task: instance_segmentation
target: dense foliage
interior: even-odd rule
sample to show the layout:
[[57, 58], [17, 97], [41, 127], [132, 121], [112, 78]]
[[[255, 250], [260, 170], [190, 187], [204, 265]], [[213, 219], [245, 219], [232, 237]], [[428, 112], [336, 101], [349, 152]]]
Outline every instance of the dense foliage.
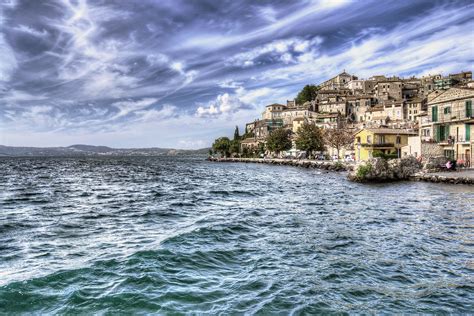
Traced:
[[291, 149], [292, 145], [292, 143], [290, 137], [291, 131], [281, 128], [280, 128], [271, 132], [267, 137], [266, 142], [266, 146], [268, 150], [274, 152], [279, 153], [279, 152]]
[[298, 104], [302, 104], [308, 101], [311, 101], [315, 99], [317, 95], [317, 91], [319, 90], [319, 87], [315, 85], [306, 85], [298, 94], [296, 98], [297, 105]]
[[231, 142], [229, 138], [227, 137], [219, 137], [221, 138], [216, 139], [212, 145], [212, 148], [214, 152], [218, 153], [222, 156], [225, 157], [229, 156], [230, 152]]
[[297, 131], [297, 133], [295, 141], [296, 149], [305, 151], [309, 153], [313, 151], [320, 151], [324, 150], [324, 143], [323, 134], [320, 128], [312, 124], [304, 123]]
[[372, 155], [374, 158], [379, 157], [387, 160], [390, 159], [395, 159], [399, 158], [397, 153], [384, 153], [378, 150], [375, 150]]

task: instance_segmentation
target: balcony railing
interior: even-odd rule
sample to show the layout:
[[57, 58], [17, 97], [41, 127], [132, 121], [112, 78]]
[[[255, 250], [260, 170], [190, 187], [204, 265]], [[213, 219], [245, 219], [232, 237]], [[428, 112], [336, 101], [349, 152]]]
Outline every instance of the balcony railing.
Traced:
[[470, 139], [465, 139], [467, 138], [463, 136], [459, 136], [457, 137], [453, 135], [451, 135], [446, 139], [440, 140], [439, 143], [445, 145], [447, 145], [457, 143], [469, 143], [470, 141]]

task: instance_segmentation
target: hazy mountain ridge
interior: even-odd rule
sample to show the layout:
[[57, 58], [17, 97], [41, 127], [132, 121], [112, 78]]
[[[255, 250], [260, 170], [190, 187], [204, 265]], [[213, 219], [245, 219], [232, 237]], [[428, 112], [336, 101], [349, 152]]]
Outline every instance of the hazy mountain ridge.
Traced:
[[113, 148], [105, 146], [99, 146], [79, 144], [75, 144], [67, 147], [20, 147], [0, 145], [0, 156], [7, 156], [11, 157], [20, 156], [144, 156], [167, 155], [192, 154], [204, 154], [208, 152], [208, 148], [193, 150], [162, 148], [155, 147], [151, 148]]

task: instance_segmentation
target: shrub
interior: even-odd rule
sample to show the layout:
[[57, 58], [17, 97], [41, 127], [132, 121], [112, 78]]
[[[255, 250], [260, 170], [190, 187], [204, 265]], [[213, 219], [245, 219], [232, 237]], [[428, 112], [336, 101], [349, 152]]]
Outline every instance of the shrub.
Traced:
[[387, 160], [392, 159], [396, 159], [398, 158], [398, 154], [397, 153], [393, 153], [387, 154], [380, 151], [374, 151], [372, 156], [375, 158], [381, 158]]
[[366, 164], [364, 165], [360, 165], [357, 170], [356, 175], [356, 176], [358, 179], [362, 179], [366, 178], [368, 174], [372, 171], [372, 167], [373, 168], [371, 164]]

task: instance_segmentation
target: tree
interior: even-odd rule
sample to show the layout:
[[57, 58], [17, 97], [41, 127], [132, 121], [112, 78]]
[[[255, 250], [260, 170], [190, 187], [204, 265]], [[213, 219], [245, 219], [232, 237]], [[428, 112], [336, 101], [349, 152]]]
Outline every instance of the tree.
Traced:
[[229, 150], [231, 154], [234, 153], [238, 154], [239, 152], [240, 154], [240, 141], [237, 139], [235, 139], [231, 141], [230, 142]]
[[228, 137], [221, 137], [217, 139], [216, 139], [213, 144], [212, 147], [214, 151], [219, 153], [223, 156], [226, 157], [229, 155], [230, 149], [230, 143], [231, 143]]
[[323, 134], [320, 128], [312, 124], [305, 123], [298, 128], [295, 143], [297, 149], [306, 151], [308, 153], [315, 151], [320, 151], [324, 150], [324, 141]]
[[319, 87], [315, 85], [306, 85], [298, 94], [296, 98], [296, 102], [299, 104], [302, 104], [308, 101], [311, 101], [315, 99], [319, 90]]
[[354, 142], [354, 138], [352, 132], [343, 127], [340, 128], [328, 129], [325, 130], [324, 137], [326, 144], [333, 148], [337, 149], [337, 155], [339, 160], [339, 155], [340, 149], [341, 149], [353, 143]]
[[266, 143], [267, 149], [273, 152], [276, 152], [277, 154], [282, 151], [291, 149], [292, 145], [292, 143], [290, 137], [291, 131], [282, 128], [278, 128], [270, 133], [267, 137], [266, 139]]
[[237, 127], [236, 125], [234, 133], [234, 137], [233, 140], [239, 140], [240, 138], [238, 125]]

